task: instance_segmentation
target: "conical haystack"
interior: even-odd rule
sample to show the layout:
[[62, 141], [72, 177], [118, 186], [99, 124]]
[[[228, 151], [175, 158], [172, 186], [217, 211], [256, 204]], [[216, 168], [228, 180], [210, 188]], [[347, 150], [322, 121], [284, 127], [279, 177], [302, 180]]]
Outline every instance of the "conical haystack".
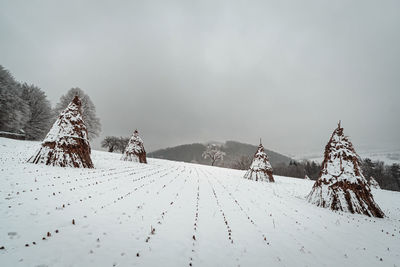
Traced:
[[147, 163], [146, 155], [146, 151], [145, 151], [142, 139], [139, 137], [138, 132], [136, 129], [129, 141], [127, 146], [124, 151], [122, 158], [122, 160], [126, 161], [130, 161], [143, 163]]
[[81, 109], [81, 102], [78, 96], [75, 96], [71, 103], [68, 106], [60, 115], [43, 141], [40, 148], [37, 153], [27, 161], [36, 164], [40, 163], [43, 164], [63, 167], [92, 168], [94, 167], [90, 156], [91, 151], [88, 139], [88, 133], [82, 118]]
[[381, 218], [385, 215], [374, 200], [368, 183], [361, 172], [359, 158], [354, 149], [352, 144], [344, 134], [339, 122], [337, 129], [335, 129], [325, 149], [324, 159], [322, 165], [322, 169], [319, 176], [307, 198], [309, 202], [318, 206], [346, 212], [357, 213]]
[[252, 163], [249, 169], [244, 176], [244, 178], [257, 181], [265, 181], [274, 182], [273, 174], [273, 170], [268, 158], [268, 157], [264, 151], [264, 148], [260, 141], [260, 144], [257, 151], [254, 156]]

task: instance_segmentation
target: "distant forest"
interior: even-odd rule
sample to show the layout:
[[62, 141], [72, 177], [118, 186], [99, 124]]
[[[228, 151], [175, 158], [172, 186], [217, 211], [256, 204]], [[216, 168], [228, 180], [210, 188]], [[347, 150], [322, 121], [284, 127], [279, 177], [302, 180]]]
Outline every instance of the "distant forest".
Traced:
[[[397, 191], [400, 191], [400, 165], [396, 163], [390, 165], [386, 165], [381, 161], [373, 161], [369, 158], [361, 159], [361, 168], [364, 175], [368, 181], [371, 176], [377, 181], [382, 189]], [[274, 168], [274, 173], [278, 175], [299, 178], [309, 177], [311, 180], [315, 180], [318, 178], [321, 168], [321, 164], [313, 161], [303, 161], [299, 162], [295, 161], [291, 161], [288, 165], [280, 164]]]
[[[321, 168], [321, 164], [313, 161], [296, 161], [288, 157], [270, 150], [265, 150], [269, 158], [272, 166], [276, 175], [298, 178], [304, 178], [308, 177], [312, 180], [317, 180]], [[378, 182], [382, 189], [400, 191], [400, 164], [385, 165], [383, 161], [373, 161], [368, 158], [360, 160], [362, 170], [364, 175], [367, 180], [372, 177]], [[257, 146], [232, 141], [228, 141], [221, 146], [221, 150], [227, 154], [223, 160], [217, 164], [217, 166], [242, 170], [247, 170], [252, 162], [253, 156], [257, 149]], [[209, 161], [201, 157], [202, 153], [207, 147], [203, 144], [198, 143], [194, 144], [190, 144], [159, 150], [148, 154], [149, 157], [203, 164], [209, 165]]]

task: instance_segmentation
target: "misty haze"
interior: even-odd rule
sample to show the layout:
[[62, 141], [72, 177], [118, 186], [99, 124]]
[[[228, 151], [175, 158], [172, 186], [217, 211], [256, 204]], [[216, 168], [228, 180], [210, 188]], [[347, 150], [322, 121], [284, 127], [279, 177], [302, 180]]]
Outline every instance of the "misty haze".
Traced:
[[400, 120], [400, 74], [400, 3], [396, 1], [180, 1], [22, 1], [0, 0], [0, 266], [381, 266], [400, 266]]

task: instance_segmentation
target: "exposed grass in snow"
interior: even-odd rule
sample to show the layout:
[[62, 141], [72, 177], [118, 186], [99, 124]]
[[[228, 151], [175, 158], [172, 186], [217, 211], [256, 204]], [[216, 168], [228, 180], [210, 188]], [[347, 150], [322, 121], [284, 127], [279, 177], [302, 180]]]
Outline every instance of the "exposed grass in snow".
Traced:
[[400, 193], [382, 190], [373, 190], [375, 199], [388, 217], [381, 219], [330, 211], [307, 203], [304, 198], [310, 191], [314, 181], [275, 176], [276, 183], [255, 182], [243, 179], [244, 172], [235, 170], [154, 159], [149, 159], [148, 165], [121, 161], [120, 154], [93, 151], [92, 159], [97, 169], [75, 169], [29, 164], [25, 161], [34, 153], [39, 143], [0, 138], [0, 249], [0, 266], [245, 266], [397, 266], [400, 261]]

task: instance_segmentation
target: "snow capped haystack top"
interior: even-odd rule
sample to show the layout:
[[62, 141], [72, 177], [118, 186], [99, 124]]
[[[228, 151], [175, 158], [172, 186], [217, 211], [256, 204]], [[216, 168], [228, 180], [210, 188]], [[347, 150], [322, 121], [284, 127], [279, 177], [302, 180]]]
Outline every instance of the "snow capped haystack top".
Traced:
[[[82, 118], [81, 109], [81, 101], [78, 96], [75, 96], [71, 103], [67, 107], [60, 115], [47, 135], [43, 142], [53, 142], [57, 141], [61, 137], [69, 137], [85, 139], [87, 143], [88, 135], [87, 130]], [[64, 141], [68, 140], [69, 141], [73, 141], [73, 139], [64, 139]]]
[[90, 156], [91, 151], [86, 127], [82, 118], [81, 109], [81, 102], [78, 96], [75, 96], [71, 103], [68, 106], [60, 115], [43, 141], [39, 150], [34, 157], [32, 157], [27, 161], [35, 164], [40, 163], [56, 166], [65, 167], [88, 168], [94, 168]]
[[339, 181], [347, 181], [351, 183], [358, 183], [367, 184], [367, 181], [361, 173], [359, 158], [354, 149], [352, 144], [346, 135], [344, 137], [343, 130], [339, 123], [338, 127], [334, 131], [328, 143], [325, 148], [324, 160], [322, 164], [322, 174], [321, 178], [329, 185], [333, 184]]
[[381, 189], [381, 188], [378, 182], [371, 176], [369, 179], [368, 184], [369, 184], [371, 188], [380, 189]]
[[123, 155], [122, 160], [129, 161], [131, 161], [143, 163], [147, 163], [146, 154], [146, 152], [144, 146], [143, 141], [140, 137], [137, 130], [135, 130], [133, 134], [128, 143], [127, 147], [126, 147]]
[[250, 168], [251, 168], [256, 171], [258, 170], [262, 170], [266, 169], [272, 171], [272, 167], [270, 164], [269, 159], [265, 152], [264, 153], [264, 148], [262, 144], [260, 144], [256, 153], [255, 153], [253, 161]]
[[143, 141], [140, 137], [137, 130], [135, 130], [126, 148], [126, 150], [134, 152], [138, 154], [144, 151]]
[[273, 170], [268, 158], [268, 157], [264, 151], [264, 148], [260, 141], [260, 144], [257, 151], [254, 156], [252, 163], [249, 169], [246, 173], [244, 177], [244, 178], [259, 181], [267, 181], [274, 182], [273, 174]]
[[334, 131], [328, 143], [325, 148], [324, 158], [320, 175], [307, 198], [309, 202], [322, 207], [354, 213], [358, 213], [376, 217], [383, 217], [384, 214], [374, 200], [369, 186], [367, 181], [361, 172], [359, 158], [354, 149], [352, 144], [349, 140], [343, 133], [343, 129], [339, 122], [338, 126]]

